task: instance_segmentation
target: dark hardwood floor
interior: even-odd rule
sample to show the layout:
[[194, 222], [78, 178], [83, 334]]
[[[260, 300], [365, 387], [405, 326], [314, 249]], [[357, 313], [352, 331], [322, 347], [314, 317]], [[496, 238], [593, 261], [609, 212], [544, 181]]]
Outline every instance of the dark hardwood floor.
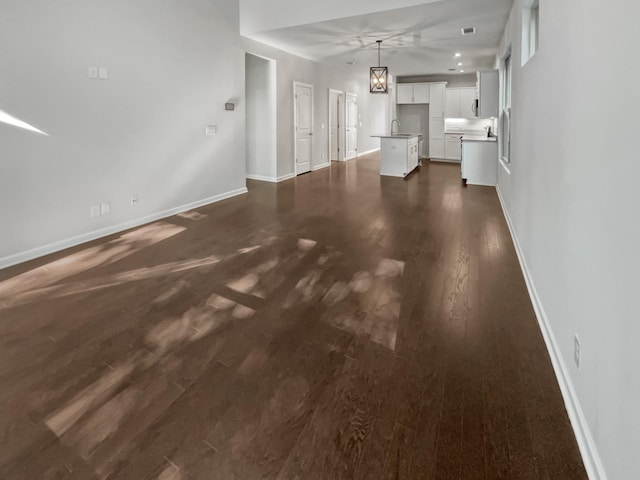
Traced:
[[0, 272], [0, 478], [5, 479], [416, 479], [521, 479], [570, 480], [587, 478], [494, 188], [461, 186], [459, 165], [429, 164], [406, 180], [378, 176], [376, 154], [274, 185], [249, 181], [250, 193]]

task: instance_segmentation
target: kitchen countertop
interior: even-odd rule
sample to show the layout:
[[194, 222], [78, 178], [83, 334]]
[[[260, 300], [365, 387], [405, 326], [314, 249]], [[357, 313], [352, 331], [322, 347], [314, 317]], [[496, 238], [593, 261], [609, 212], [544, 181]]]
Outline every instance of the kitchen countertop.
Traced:
[[402, 133], [400, 134], [385, 134], [371, 135], [372, 138], [385, 138], [404, 139], [408, 139], [416, 137], [422, 137], [422, 134], [418, 133]]
[[466, 141], [485, 142], [497, 142], [497, 137], [475, 136], [464, 135], [463, 137], [462, 135], [462, 141]]

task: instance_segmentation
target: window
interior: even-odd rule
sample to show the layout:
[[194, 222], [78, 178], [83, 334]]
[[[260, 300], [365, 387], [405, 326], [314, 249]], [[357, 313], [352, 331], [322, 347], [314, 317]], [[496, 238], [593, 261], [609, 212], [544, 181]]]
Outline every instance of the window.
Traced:
[[503, 110], [511, 107], [511, 55], [509, 54], [504, 58], [503, 63]]
[[522, 18], [522, 66], [524, 66], [535, 54], [538, 50], [539, 40], [539, 0], [535, 0], [535, 1], [523, 9]]
[[502, 63], [502, 110], [500, 116], [500, 146], [501, 156], [504, 162], [510, 163], [510, 136], [511, 130], [510, 126], [511, 112], [512, 69], [511, 57], [510, 52], [504, 59]]

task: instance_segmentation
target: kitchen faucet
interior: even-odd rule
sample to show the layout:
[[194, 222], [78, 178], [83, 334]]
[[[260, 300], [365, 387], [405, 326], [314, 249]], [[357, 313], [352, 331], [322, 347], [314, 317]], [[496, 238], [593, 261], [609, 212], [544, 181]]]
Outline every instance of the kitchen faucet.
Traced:
[[[390, 134], [393, 135], [394, 135], [394, 131], [393, 128], [395, 123], [397, 123], [397, 124], [398, 131], [401, 125], [398, 119], [393, 119], [391, 123], [391, 130]], [[398, 133], [397, 130], [396, 133]]]

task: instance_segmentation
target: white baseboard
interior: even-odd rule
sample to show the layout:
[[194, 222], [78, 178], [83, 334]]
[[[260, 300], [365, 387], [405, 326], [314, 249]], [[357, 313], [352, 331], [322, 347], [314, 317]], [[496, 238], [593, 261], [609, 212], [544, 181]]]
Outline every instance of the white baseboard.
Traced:
[[568, 414], [582, 457], [588, 476], [590, 480], [607, 480], [607, 476], [575, 390], [549, 321], [539, 296], [525, 258], [507, 208], [504, 202], [500, 189], [496, 187], [497, 192], [512, 238], [533, 306], [556, 374]]
[[296, 173], [291, 173], [289, 174], [288, 174], [278, 177], [277, 180], [278, 183], [283, 181], [291, 179], [296, 177]]
[[313, 167], [313, 171], [316, 171], [325, 168], [329, 167], [331, 164], [332, 163], [328, 162]]
[[266, 176], [250, 174], [246, 174], [246, 179], [261, 181], [273, 183], [278, 183], [296, 177], [295, 173], [291, 173], [283, 176], [277, 177]]
[[448, 163], [461, 164], [461, 160], [451, 159], [431, 158], [428, 159], [432, 162], [443, 163]]
[[263, 181], [267, 182], [276, 183], [278, 181], [276, 177], [265, 176], [252, 174], [246, 174], [246, 178], [252, 180]]
[[217, 202], [242, 194], [247, 193], [246, 187], [217, 195], [150, 215], [76, 236], [22, 252], [1, 258], [0, 259], [0, 269], [2, 269], [44, 256], [53, 253], [107, 236], [187, 211]]
[[358, 152], [357, 156], [359, 157], [363, 156], [380, 151], [380, 148], [376, 148], [374, 149], [362, 152]]

